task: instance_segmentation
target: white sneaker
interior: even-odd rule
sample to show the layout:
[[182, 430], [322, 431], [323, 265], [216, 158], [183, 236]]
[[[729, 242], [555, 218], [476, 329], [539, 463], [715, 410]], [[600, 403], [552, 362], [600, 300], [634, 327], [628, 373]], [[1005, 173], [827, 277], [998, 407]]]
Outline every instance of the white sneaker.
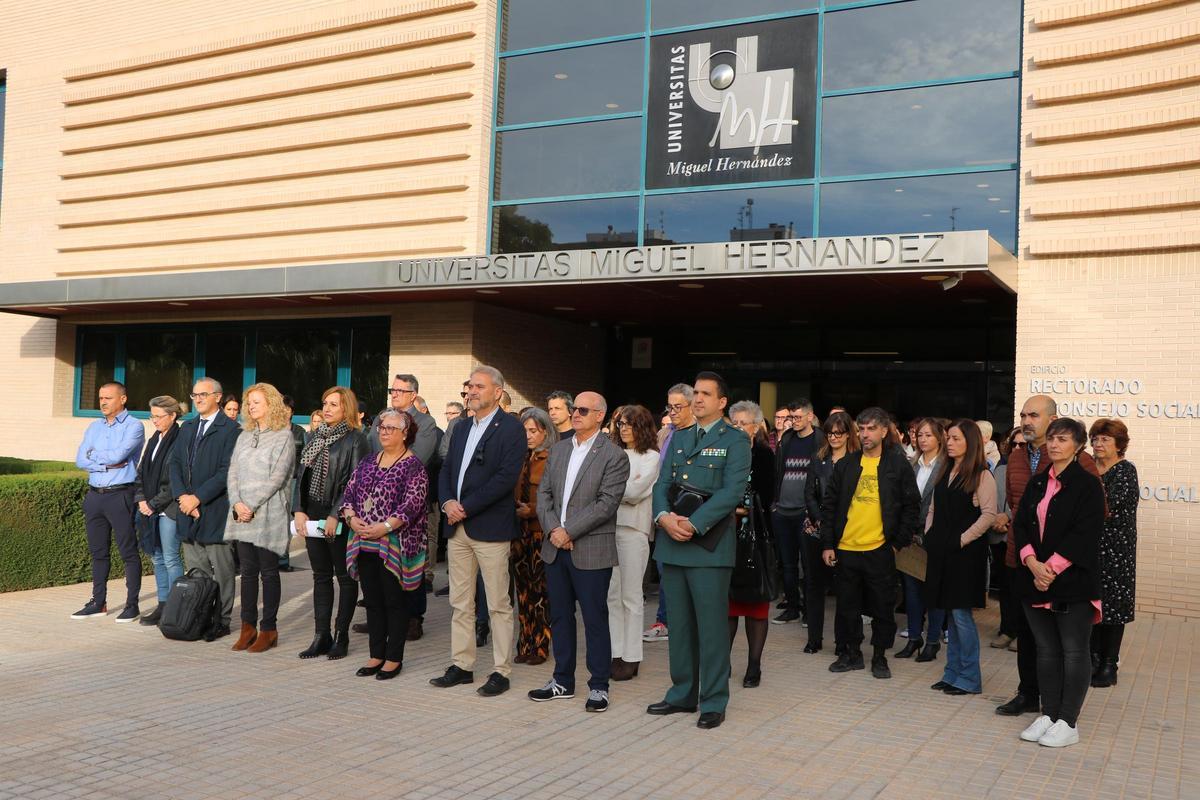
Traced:
[[1048, 715], [1041, 715], [1020, 734], [1020, 738], [1024, 741], [1031, 742], [1038, 742], [1055, 723]]
[[641, 635], [644, 642], [659, 642], [668, 640], [669, 635], [667, 626], [660, 622], [656, 622]]
[[1077, 728], [1071, 726], [1062, 720], [1057, 720], [1038, 740], [1038, 744], [1049, 747], [1064, 747], [1076, 744], [1080, 741]]

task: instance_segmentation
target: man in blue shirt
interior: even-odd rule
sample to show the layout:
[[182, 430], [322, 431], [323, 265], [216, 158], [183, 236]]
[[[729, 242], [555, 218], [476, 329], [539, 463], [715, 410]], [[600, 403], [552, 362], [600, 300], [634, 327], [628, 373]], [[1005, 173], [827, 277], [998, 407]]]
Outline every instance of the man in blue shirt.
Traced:
[[138, 596], [141, 584], [141, 566], [133, 523], [133, 486], [145, 437], [144, 424], [126, 411], [127, 391], [123, 384], [114, 381], [102, 385], [98, 391], [98, 406], [104, 417], [93, 422], [86, 430], [75, 460], [76, 466], [88, 473], [89, 490], [83, 502], [87, 540], [92, 562], [92, 597], [84, 607], [71, 616], [75, 620], [107, 615], [106, 595], [110, 566], [111, 541], [114, 536], [124, 565], [127, 598], [125, 607], [115, 620], [120, 623], [136, 621], [139, 616]]

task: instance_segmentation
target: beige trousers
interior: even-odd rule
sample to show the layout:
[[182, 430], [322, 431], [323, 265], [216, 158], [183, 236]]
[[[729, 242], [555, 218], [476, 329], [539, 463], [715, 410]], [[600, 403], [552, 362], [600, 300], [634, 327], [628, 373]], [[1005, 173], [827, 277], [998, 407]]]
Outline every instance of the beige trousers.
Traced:
[[481, 573], [487, 598], [494, 657], [494, 671], [507, 678], [511, 675], [514, 641], [513, 612], [510, 594], [510, 574], [509, 570], [510, 542], [482, 542], [470, 538], [460, 523], [447, 543], [450, 590], [449, 599], [452, 609], [451, 632], [452, 662], [462, 670], [473, 671], [476, 659], [475, 618], [476, 573]]

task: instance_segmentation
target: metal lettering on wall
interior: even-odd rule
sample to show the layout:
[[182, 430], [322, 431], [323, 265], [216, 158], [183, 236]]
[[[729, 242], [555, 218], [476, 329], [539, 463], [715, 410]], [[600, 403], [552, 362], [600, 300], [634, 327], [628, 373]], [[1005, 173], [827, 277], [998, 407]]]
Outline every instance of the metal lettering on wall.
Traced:
[[902, 270], [986, 268], [988, 261], [988, 235], [986, 231], [951, 232], [840, 237], [582, 250], [567, 250], [486, 256], [418, 259], [397, 262], [397, 281], [403, 287], [441, 287], [486, 284], [528, 284], [621, 281], [647, 279], [714, 277], [741, 275], [823, 273]]

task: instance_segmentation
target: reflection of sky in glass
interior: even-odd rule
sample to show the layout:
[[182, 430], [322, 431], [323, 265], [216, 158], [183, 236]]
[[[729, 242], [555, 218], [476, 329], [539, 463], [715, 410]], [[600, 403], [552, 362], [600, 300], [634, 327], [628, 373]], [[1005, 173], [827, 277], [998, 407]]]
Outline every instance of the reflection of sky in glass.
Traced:
[[[545, 224], [550, 227], [553, 247], [578, 244], [586, 241], [588, 234], [604, 234], [611, 225], [616, 233], [632, 233], [634, 241], [630, 244], [636, 244], [636, 226], [638, 201], [636, 197], [507, 206], [508, 212], [518, 214], [527, 219]], [[494, 213], [499, 216], [501, 226], [505, 224], [501, 208], [497, 208]], [[603, 243], [595, 243], [593, 247], [603, 247]], [[504, 237], [497, 237], [497, 248], [499, 243]]]
[[741, 0], [733, 4], [726, 0], [652, 0], [651, 8], [652, 28], [659, 29], [769, 14], [790, 12], [817, 7], [817, 0]]
[[[793, 225], [792, 239], [810, 236], [812, 221], [812, 188], [807, 186], [796, 186], [647, 196], [645, 206], [645, 227], [650, 231], [664, 231], [663, 240], [684, 243], [730, 240], [730, 229], [751, 228], [751, 221], [745, 217], [739, 221], [739, 211], [746, 207], [748, 199], [752, 199], [752, 227], [757, 230], [767, 229], [772, 224], [784, 226]], [[772, 238], [765, 234], [754, 238]]]
[[1018, 152], [1017, 114], [1019, 101], [1017, 79], [1011, 79], [828, 98], [823, 101], [821, 174], [831, 176], [964, 166], [977, 166], [1017, 162]]
[[641, 182], [638, 158], [640, 152], [641, 118], [631, 118], [504, 132], [497, 135], [496, 181], [498, 199], [513, 199], [636, 190]]
[[823, 84], [826, 90], [892, 84], [1016, 70], [1019, 66], [1021, 0], [918, 0], [910, 2], [834, 12], [825, 15]]
[[955, 230], [986, 230], [1010, 251], [1015, 251], [1016, 225], [1016, 171], [825, 184], [821, 188], [820, 236], [893, 233], [912, 233]]
[[636, 111], [642, 107], [643, 41], [635, 40], [602, 45], [508, 58], [502, 61], [503, 75], [500, 100], [501, 124], [509, 124]]
[[552, 44], [640, 32], [645, 28], [645, 8], [643, 0], [504, 0], [504, 16], [506, 23], [501, 46], [503, 50], [513, 50]]

